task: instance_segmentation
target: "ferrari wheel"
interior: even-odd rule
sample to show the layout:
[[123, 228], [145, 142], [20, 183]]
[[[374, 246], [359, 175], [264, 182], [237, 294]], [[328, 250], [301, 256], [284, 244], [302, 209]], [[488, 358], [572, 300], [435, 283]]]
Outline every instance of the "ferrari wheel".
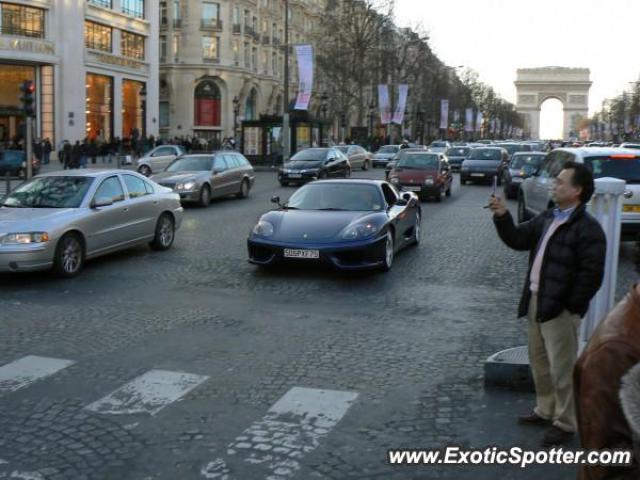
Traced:
[[386, 236], [384, 256], [382, 268], [383, 271], [389, 271], [392, 267], [393, 264], [395, 251], [394, 250], [394, 241], [393, 236], [391, 231], [388, 231]]

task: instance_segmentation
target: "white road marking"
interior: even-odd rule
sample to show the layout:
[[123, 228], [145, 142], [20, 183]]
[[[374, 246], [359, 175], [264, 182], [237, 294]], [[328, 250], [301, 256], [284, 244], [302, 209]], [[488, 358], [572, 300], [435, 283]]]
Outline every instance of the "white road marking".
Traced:
[[52, 375], [63, 369], [75, 363], [73, 361], [39, 356], [27, 356], [20, 359], [0, 367], [0, 394], [13, 392], [29, 385], [39, 380]]
[[[359, 395], [353, 392], [324, 390], [294, 387], [273, 405], [262, 420], [255, 422], [232, 442], [227, 448], [228, 457], [240, 456], [244, 462], [253, 465], [266, 465], [264, 476], [265, 480], [284, 480], [293, 476], [301, 467], [300, 462], [303, 456], [316, 449], [321, 441], [342, 418]], [[218, 458], [201, 469], [201, 473], [206, 479], [225, 480], [232, 480], [232, 469], [223, 458]]]
[[185, 373], [160, 370], [150, 370], [101, 399], [87, 406], [87, 409], [100, 413], [106, 414], [123, 415], [143, 413], [154, 415], [171, 403], [176, 401], [207, 380], [210, 377]]

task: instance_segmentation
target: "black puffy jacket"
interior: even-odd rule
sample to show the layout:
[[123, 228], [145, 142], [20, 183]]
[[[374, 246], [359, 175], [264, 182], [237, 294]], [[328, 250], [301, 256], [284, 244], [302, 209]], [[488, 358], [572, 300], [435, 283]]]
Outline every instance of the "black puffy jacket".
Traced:
[[[588, 309], [590, 301], [602, 285], [606, 252], [606, 237], [598, 221], [587, 212], [584, 205], [579, 205], [572, 213], [568, 220], [557, 229], [547, 243], [541, 268], [538, 298], [537, 321], [542, 322], [556, 318], [565, 309], [574, 314], [584, 316]], [[527, 315], [531, 296], [529, 279], [532, 266], [541, 239], [554, 218], [552, 208], [516, 226], [510, 213], [498, 217], [494, 216], [494, 222], [500, 237], [506, 245], [516, 250], [530, 251], [528, 271], [520, 302], [518, 314], [520, 318]]]

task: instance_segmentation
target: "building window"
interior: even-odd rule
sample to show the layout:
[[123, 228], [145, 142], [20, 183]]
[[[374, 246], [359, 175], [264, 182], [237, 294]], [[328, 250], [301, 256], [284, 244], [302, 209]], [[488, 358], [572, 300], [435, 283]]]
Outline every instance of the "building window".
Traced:
[[173, 7], [173, 24], [174, 28], [177, 28], [181, 26], [181, 7], [180, 0], [174, 0]]
[[140, 18], [145, 18], [145, 0], [121, 0], [121, 9], [124, 14]]
[[175, 59], [179, 58], [180, 52], [181, 39], [180, 35], [174, 35], [173, 40], [173, 54]]
[[142, 82], [124, 79], [122, 83], [122, 136], [126, 138], [133, 136], [135, 131], [139, 136], [143, 131], [143, 116], [144, 114], [142, 100], [140, 92], [146, 84]]
[[255, 89], [252, 89], [246, 100], [245, 105], [244, 120], [253, 120], [257, 119], [257, 94]]
[[220, 23], [220, 4], [211, 2], [203, 2], [202, 7], [202, 17], [201, 21], [202, 26], [207, 27], [219, 27]]
[[160, 38], [160, 62], [164, 63], [167, 62], [167, 53], [168, 55], [167, 46], [167, 39], [166, 35], [161, 35]]
[[203, 36], [202, 41], [203, 59], [206, 61], [219, 61], [219, 38], [211, 36]]
[[123, 31], [121, 33], [121, 54], [125, 57], [141, 60], [145, 60], [145, 36], [140, 35], [129, 32]]
[[167, 4], [166, 0], [162, 0], [161, 2], [160, 0], [160, 25], [165, 28], [168, 24], [168, 11]]
[[0, 34], [36, 38], [45, 38], [45, 10], [42, 9], [6, 3], [0, 3]]
[[268, 73], [268, 53], [264, 50], [263, 49], [262, 56], [262, 64], [263, 74], [267, 75]]
[[100, 7], [112, 9], [112, 0], [88, 0], [88, 4], [89, 3]]
[[112, 30], [110, 27], [89, 21], [85, 21], [85, 44], [86, 48], [108, 52], [112, 52]]
[[258, 56], [256, 47], [254, 47], [252, 48], [251, 59], [251, 63], [252, 69], [256, 72], [257, 72], [258, 64], [258, 60], [257, 56]]
[[87, 74], [86, 79], [86, 136], [91, 140], [98, 138], [107, 139], [112, 139], [113, 117], [113, 78], [107, 76], [91, 74]]
[[277, 60], [277, 56], [276, 52], [273, 52], [272, 55], [272, 70], [273, 76], [277, 76], [278, 70]]
[[249, 43], [245, 42], [244, 45], [244, 63], [246, 69], [250, 68], [250, 47]]
[[233, 51], [234, 65], [238, 66], [240, 63], [240, 44], [238, 40], [234, 40], [233, 43]]
[[195, 106], [195, 126], [210, 126], [215, 127], [221, 125], [221, 96], [220, 91], [216, 84], [210, 80], [202, 82], [196, 87], [194, 96]]
[[240, 8], [236, 6], [233, 11], [233, 32], [236, 33], [240, 33], [241, 29], [241, 17]]
[[159, 128], [168, 128], [170, 125], [170, 105], [168, 101], [164, 101], [159, 103]]

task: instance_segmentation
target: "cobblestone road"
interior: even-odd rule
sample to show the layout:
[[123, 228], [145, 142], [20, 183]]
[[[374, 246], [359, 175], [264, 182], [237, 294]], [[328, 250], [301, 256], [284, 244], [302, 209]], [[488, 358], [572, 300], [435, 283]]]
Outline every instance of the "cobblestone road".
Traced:
[[[400, 254], [390, 274], [351, 274], [290, 268], [261, 273], [246, 262], [246, 235], [275, 192], [285, 199], [294, 188], [279, 188], [271, 172], [259, 173], [249, 200], [216, 200], [208, 209], [188, 208], [173, 250], [161, 254], [142, 247], [90, 262], [79, 278], [64, 282], [44, 274], [0, 275], [0, 478], [67, 479], [393, 479], [573, 479], [573, 467], [544, 466], [521, 470], [515, 467], [393, 467], [386, 464], [387, 448], [438, 448], [452, 443], [476, 447], [493, 445], [537, 448], [540, 432], [515, 425], [514, 417], [531, 407], [531, 394], [484, 389], [482, 373], [484, 359], [499, 350], [524, 343], [524, 325], [514, 317], [527, 256], [509, 250], [498, 241], [487, 211], [483, 209], [490, 186], [455, 186], [453, 195], [441, 204], [423, 203], [423, 243]], [[637, 246], [628, 243], [622, 247], [618, 297], [635, 281]], [[109, 404], [109, 412], [86, 408], [100, 399]], [[381, 169], [356, 175], [382, 179]], [[292, 413], [290, 420], [282, 421], [283, 411]]]

